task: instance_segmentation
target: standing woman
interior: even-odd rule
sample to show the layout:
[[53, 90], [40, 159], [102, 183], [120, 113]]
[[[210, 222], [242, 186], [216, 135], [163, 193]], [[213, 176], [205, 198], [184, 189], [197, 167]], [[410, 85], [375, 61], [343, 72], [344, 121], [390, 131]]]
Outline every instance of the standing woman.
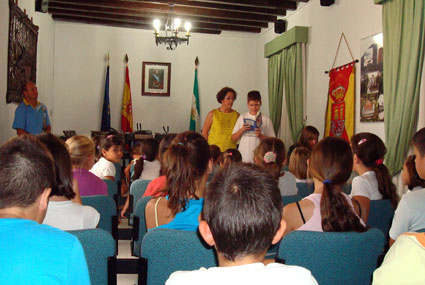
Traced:
[[202, 136], [207, 140], [210, 145], [215, 145], [219, 146], [220, 150], [223, 152], [230, 148], [236, 148], [236, 143], [232, 141], [231, 137], [233, 129], [237, 119], [240, 114], [232, 109], [233, 104], [236, 99], [236, 93], [234, 89], [228, 87], [224, 87], [218, 92], [216, 96], [218, 102], [222, 105], [217, 109], [215, 109], [209, 112], [205, 120], [204, 125], [202, 131]]

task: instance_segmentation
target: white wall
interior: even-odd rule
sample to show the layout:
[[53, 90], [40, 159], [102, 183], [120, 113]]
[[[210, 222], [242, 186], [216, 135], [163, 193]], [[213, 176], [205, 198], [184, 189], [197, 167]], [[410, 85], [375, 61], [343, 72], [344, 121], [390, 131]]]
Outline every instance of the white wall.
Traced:
[[[47, 105], [49, 112], [52, 112], [53, 88], [53, 49], [54, 23], [49, 15], [40, 13], [35, 13], [34, 8], [34, 1], [27, 0], [19, 1], [19, 6], [22, 10], [26, 9], [27, 14], [33, 18], [33, 22], [39, 26], [38, 46], [37, 55], [37, 83], [39, 90], [39, 100]], [[16, 132], [11, 128], [14, 116], [16, 104], [6, 104], [7, 76], [8, 33], [9, 29], [9, 6], [8, 1], [0, 1], [0, 90], [0, 95], [2, 98], [0, 101], [0, 144], [9, 138], [15, 136]]]
[[[288, 24], [288, 30], [295, 26], [309, 26], [309, 41], [306, 47], [307, 79], [306, 91], [307, 95], [307, 124], [315, 125], [323, 136], [329, 77], [323, 71], [331, 69], [341, 33], [344, 33], [350, 45], [354, 58], [360, 60], [360, 39], [373, 35], [382, 31], [382, 23], [381, 6], [373, 4], [372, 0], [361, 0], [351, 1], [336, 0], [335, 4], [329, 7], [320, 7], [320, 0], [311, 0], [306, 4], [299, 4], [299, 9], [286, 17]], [[267, 94], [267, 62], [260, 47], [277, 36], [271, 28], [257, 39], [257, 68], [258, 72], [257, 81], [259, 88], [263, 93]], [[366, 131], [375, 133], [384, 139], [384, 123], [360, 123], [360, 86], [359, 82], [360, 74], [360, 65], [356, 63], [356, 109], [355, 132], [361, 132]], [[335, 66], [339, 66], [352, 61], [345, 43], [342, 43]]]
[[[219, 106], [215, 98], [217, 91], [226, 85], [235, 89], [239, 96], [234, 105], [235, 109], [245, 113], [246, 107], [246, 95], [249, 90], [256, 88], [256, 39], [225, 34], [220, 36], [214, 35], [192, 34], [189, 46], [180, 46], [174, 51], [167, 51], [164, 46], [155, 46], [152, 31], [79, 24], [75, 23], [55, 22], [54, 89], [55, 96], [54, 105], [54, 119], [53, 132], [59, 133], [64, 129], [74, 129], [80, 133], [87, 133], [91, 130], [98, 130], [100, 126], [104, 87], [106, 54], [110, 52], [110, 86], [111, 126], [119, 129], [120, 121], [125, 70], [124, 57], [127, 52], [129, 59], [129, 67], [132, 96], [134, 128], [137, 122], [141, 122], [143, 128], [162, 133], [162, 125], [170, 125], [170, 132], [180, 132], [188, 129], [194, 77], [194, 60], [197, 55], [200, 62], [198, 74], [202, 122], [208, 111]], [[171, 62], [171, 97], [163, 97], [141, 96], [142, 61]]]

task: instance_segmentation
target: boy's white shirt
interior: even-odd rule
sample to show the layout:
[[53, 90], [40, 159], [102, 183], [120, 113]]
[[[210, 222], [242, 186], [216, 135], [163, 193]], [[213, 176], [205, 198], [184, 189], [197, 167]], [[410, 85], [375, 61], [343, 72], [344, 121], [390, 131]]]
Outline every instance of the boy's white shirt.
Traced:
[[[242, 156], [242, 161], [247, 162], [254, 163], [254, 152], [255, 148], [259, 145], [260, 139], [256, 136], [255, 131], [246, 131], [239, 140], [239, 150]], [[262, 115], [262, 121], [261, 132], [264, 136], [271, 137], [276, 137], [273, 126], [271, 119], [268, 116]], [[240, 128], [244, 125], [244, 119], [246, 118], [254, 120], [256, 119], [256, 115], [252, 115], [248, 112], [241, 115], [237, 120], [234, 127], [232, 134], [238, 132]]]
[[245, 265], [225, 267], [200, 268], [199, 270], [189, 271], [179, 271], [172, 273], [166, 283], [166, 285], [175, 285], [179, 284], [183, 285], [200, 284], [272, 284], [276, 283], [308, 285], [314, 285], [318, 284], [310, 271], [302, 267], [288, 265], [277, 263], [272, 263], [265, 265], [262, 263], [254, 263]]

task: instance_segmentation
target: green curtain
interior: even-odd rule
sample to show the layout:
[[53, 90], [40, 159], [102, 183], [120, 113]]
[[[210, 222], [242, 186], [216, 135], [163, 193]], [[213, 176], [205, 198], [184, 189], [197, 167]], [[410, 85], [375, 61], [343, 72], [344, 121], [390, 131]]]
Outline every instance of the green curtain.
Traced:
[[283, 78], [282, 55], [283, 51], [281, 51], [269, 57], [268, 62], [268, 81], [269, 107], [270, 117], [273, 123], [273, 126], [276, 134], [278, 134], [281, 122], [282, 105], [283, 93]]
[[297, 141], [303, 128], [303, 79], [302, 56], [302, 43], [297, 43], [283, 50], [283, 70], [284, 84], [288, 118], [293, 142]]
[[384, 48], [384, 90], [385, 132], [388, 151], [386, 158], [386, 164], [393, 175], [401, 170], [417, 120], [418, 114], [420, 85], [424, 58], [425, 10], [425, 0], [388, 0], [383, 3], [383, 26]]

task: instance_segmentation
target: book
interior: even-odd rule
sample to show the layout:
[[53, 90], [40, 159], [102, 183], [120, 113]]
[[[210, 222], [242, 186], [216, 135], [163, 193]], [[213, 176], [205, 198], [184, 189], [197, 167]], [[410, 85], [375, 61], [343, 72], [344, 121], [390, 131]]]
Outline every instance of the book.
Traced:
[[244, 118], [244, 124], [246, 124], [250, 126], [250, 129], [247, 131], [254, 131], [258, 128], [261, 128], [262, 124], [262, 115], [260, 111], [256, 116], [255, 120], [247, 118]]

